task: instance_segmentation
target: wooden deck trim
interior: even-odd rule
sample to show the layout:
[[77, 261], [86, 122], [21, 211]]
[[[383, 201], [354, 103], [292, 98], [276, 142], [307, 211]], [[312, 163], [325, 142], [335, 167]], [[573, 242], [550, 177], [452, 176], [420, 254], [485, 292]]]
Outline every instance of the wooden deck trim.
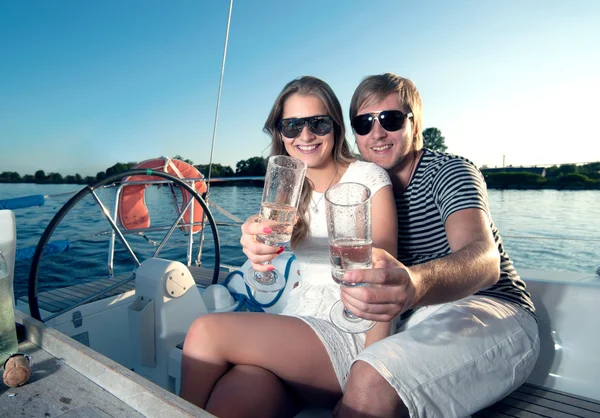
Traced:
[[[188, 268], [197, 285], [204, 287], [206, 287], [212, 284], [213, 273], [213, 269], [209, 269], [201, 267], [190, 266]], [[219, 273], [219, 277], [218, 282], [221, 283], [224, 281], [229, 274], [229, 271], [221, 269]]]
[[523, 418], [538, 418], [542, 417], [561, 418], [571, 418], [575, 417], [590, 418], [600, 418], [600, 402], [571, 394], [544, 388], [529, 384], [524, 384], [506, 397], [495, 404], [473, 415], [473, 417], [498, 418], [514, 417]]
[[541, 418], [540, 414], [531, 413], [527, 411], [519, 409], [506, 406], [503, 406], [501, 410], [496, 410], [496, 406], [492, 405], [484, 410], [477, 413], [472, 417], [479, 418], [509, 418], [507, 417], [516, 418]]
[[[89, 297], [98, 292], [126, 278], [127, 276], [122, 277], [101, 279], [93, 282], [88, 282], [42, 292], [38, 296], [39, 308], [51, 313], [55, 313], [67, 308], [84, 299]], [[128, 283], [126, 283], [100, 297], [93, 299], [91, 302], [111, 297], [133, 290], [135, 285], [133, 280]], [[28, 302], [28, 296], [19, 297], [19, 300], [27, 304]]]
[[542, 396], [546, 399], [550, 399], [556, 401], [579, 407], [579, 408], [600, 413], [600, 402], [556, 391], [549, 389], [540, 388], [536, 386], [525, 384], [516, 391], [538, 396]]
[[77, 298], [81, 299], [86, 297], [91, 296], [92, 292], [91, 291], [87, 291], [87, 288], [81, 288], [82, 290], [86, 290], [86, 292], [85, 293], [80, 290], [74, 290], [71, 285], [70, 287], [66, 287], [49, 291], [48, 292], [48, 293], [57, 294], [65, 294], [71, 296], [69, 297]]
[[538, 396], [529, 394], [522, 392], [516, 391], [508, 396], [508, 402], [516, 404], [521, 404], [528, 403], [535, 406], [535, 409], [530, 409], [535, 412], [539, 411], [542, 413], [547, 413], [547, 411], [556, 411], [556, 413], [565, 414], [565, 417], [572, 415], [586, 417], [600, 417], [600, 413], [595, 413], [592, 411], [583, 409], [569, 403], [561, 402], [550, 399], [545, 396]]
[[197, 417], [206, 418], [214, 416], [190, 403], [158, 386], [117, 363], [38, 321], [15, 310], [16, 321], [25, 325], [27, 339], [55, 357], [60, 359], [66, 364], [131, 407], [145, 416], [161, 418], [174, 416], [181, 417]]
[[64, 309], [72, 305], [72, 302], [76, 302], [77, 300], [68, 295], [53, 294], [49, 292], [44, 292], [38, 296], [38, 302], [42, 302], [59, 307], [60, 309]]
[[[98, 292], [127, 278], [129, 274], [117, 277], [101, 279], [84, 283], [77, 284], [61, 288], [46, 291], [38, 293], [38, 302], [40, 309], [52, 313], [56, 313], [67, 308], [84, 299], [89, 297]], [[188, 267], [197, 285], [204, 287], [209, 286], [212, 282], [213, 270], [200, 267], [193, 267]], [[91, 301], [94, 301], [111, 297], [133, 290], [135, 286], [135, 281], [133, 280], [124, 284], [102, 296]], [[225, 280], [229, 273], [228, 271], [221, 269], [219, 275], [219, 282], [221, 283]], [[27, 304], [29, 299], [26, 295], [18, 299]]]

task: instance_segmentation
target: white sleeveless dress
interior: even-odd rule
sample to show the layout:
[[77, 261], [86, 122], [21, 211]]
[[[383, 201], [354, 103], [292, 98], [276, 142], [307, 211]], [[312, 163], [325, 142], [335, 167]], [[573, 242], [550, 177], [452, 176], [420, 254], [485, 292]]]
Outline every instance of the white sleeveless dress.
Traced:
[[[343, 388], [353, 359], [364, 348], [365, 334], [350, 334], [340, 331], [332, 325], [329, 319], [329, 313], [332, 305], [340, 299], [340, 286], [331, 279], [328, 239], [325, 214], [325, 204], [323, 194], [313, 191], [312, 199], [310, 207], [310, 231], [308, 237], [294, 249], [299, 266], [300, 276], [300, 284], [290, 292], [287, 304], [282, 313], [286, 315], [298, 317], [312, 327], [326, 348], [341, 386]], [[356, 182], [366, 185], [370, 190], [372, 196], [383, 187], [391, 184], [390, 178], [385, 170], [375, 164], [361, 161], [351, 163], [339, 182]], [[317, 203], [316, 212], [313, 206]]]

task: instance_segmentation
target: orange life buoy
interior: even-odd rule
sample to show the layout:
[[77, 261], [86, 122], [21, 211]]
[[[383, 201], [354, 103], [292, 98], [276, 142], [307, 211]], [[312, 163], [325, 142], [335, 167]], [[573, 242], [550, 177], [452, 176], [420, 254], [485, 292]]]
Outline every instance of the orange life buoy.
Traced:
[[[123, 181], [124, 185], [119, 196], [118, 219], [125, 230], [133, 230], [149, 228], [151, 223], [149, 214], [144, 195], [147, 185], [141, 184], [126, 185], [127, 182], [133, 182], [163, 180], [159, 177], [142, 175], [125, 177]], [[190, 179], [205, 178], [193, 165], [180, 160], [161, 157], [144, 161], [131, 168], [142, 168], [165, 172], [183, 179]], [[193, 226], [192, 233], [197, 233], [202, 229], [203, 209], [199, 202], [195, 198], [193, 204], [194, 223], [201, 224]], [[181, 206], [178, 205], [180, 211], [185, 208], [192, 196], [186, 189], [180, 187], [182, 199]], [[207, 191], [206, 181], [196, 181], [193, 186], [200, 195]], [[182, 218], [186, 224], [190, 223], [191, 211], [187, 210]], [[189, 227], [185, 227], [185, 231], [189, 233]]]

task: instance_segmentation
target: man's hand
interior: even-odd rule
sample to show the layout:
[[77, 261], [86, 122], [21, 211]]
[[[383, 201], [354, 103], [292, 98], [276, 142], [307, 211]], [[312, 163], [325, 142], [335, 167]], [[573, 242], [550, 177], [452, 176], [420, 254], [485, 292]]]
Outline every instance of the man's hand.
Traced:
[[365, 286], [341, 286], [341, 298], [346, 308], [359, 317], [380, 322], [387, 322], [392, 320], [398, 315], [412, 307], [415, 300], [416, 290], [414, 281], [409, 269], [387, 252], [381, 249], [373, 248], [372, 257], [374, 269], [354, 270], [347, 272], [344, 276], [344, 281], [352, 283], [363, 284]]

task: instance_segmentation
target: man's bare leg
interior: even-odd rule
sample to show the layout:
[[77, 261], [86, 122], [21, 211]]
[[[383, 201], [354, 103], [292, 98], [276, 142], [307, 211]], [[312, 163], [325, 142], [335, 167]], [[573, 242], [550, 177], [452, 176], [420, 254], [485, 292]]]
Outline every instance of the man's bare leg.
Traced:
[[351, 417], [359, 418], [408, 417], [408, 410], [401, 400], [396, 391], [374, 368], [367, 363], [362, 361], [356, 361], [352, 366], [344, 391], [343, 397], [334, 410], [334, 416], [342, 418]]

